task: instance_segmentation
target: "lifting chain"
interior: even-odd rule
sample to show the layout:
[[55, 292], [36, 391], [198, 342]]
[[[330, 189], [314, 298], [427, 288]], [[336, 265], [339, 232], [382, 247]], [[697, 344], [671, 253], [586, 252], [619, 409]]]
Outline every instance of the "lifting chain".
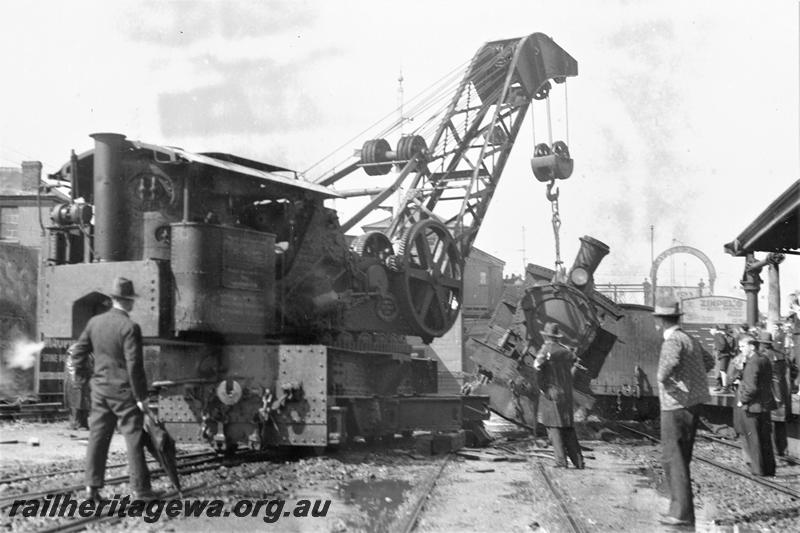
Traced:
[[559, 197], [559, 189], [557, 188], [553, 191], [555, 180], [551, 180], [547, 185], [546, 197], [551, 204], [552, 218], [552, 225], [554, 234], [555, 250], [555, 268], [556, 272], [554, 281], [564, 281], [565, 275], [563, 264], [560, 254], [560, 231], [561, 223], [558, 199]]

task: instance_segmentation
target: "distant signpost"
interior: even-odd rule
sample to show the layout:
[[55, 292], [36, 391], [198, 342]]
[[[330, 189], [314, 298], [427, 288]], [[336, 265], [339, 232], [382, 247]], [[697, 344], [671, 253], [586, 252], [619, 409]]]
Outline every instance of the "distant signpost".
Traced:
[[722, 296], [704, 296], [685, 299], [682, 300], [682, 310], [684, 314], [682, 320], [684, 324], [741, 324], [746, 322], [746, 299]]
[[716, 325], [730, 325], [735, 326], [746, 322], [746, 299], [723, 296], [704, 296], [685, 299], [680, 302], [683, 313], [682, 320], [682, 328], [689, 333], [694, 335], [710, 349], [713, 349], [713, 336], [709, 330]]

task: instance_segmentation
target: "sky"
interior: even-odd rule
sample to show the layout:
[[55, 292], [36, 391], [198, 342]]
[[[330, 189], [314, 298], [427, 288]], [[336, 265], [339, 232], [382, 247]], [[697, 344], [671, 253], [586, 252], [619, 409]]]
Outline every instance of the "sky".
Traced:
[[[70, 152], [92, 148], [91, 133], [110, 130], [150, 143], [178, 146], [193, 152], [225, 151], [303, 171], [339, 147], [347, 147], [348, 140], [398, 107], [398, 75], [402, 72], [405, 99], [410, 99], [464, 62], [486, 41], [546, 32], [579, 62], [579, 75], [568, 83], [569, 144], [576, 171], [560, 184], [562, 258], [570, 264], [583, 235], [592, 235], [612, 248], [595, 275], [600, 283], [637, 283], [649, 276], [652, 257], [675, 245], [693, 246], [708, 255], [717, 270], [716, 293], [742, 297], [738, 285], [744, 260], [726, 255], [722, 250], [800, 175], [799, 7], [796, 1], [518, 1], [390, 1], [86, 2], [0, 2], [0, 50], [0, 166], [18, 166], [22, 160], [41, 160], [47, 173], [66, 163]], [[474, 245], [506, 262], [506, 273], [521, 272], [523, 259], [549, 267], [554, 261], [554, 243], [544, 186], [533, 178], [529, 164], [533, 149], [531, 127], [524, 125]], [[658, 278], [692, 286], [709, 275], [696, 257], [682, 254], [662, 263]], [[800, 286], [800, 257], [790, 255], [781, 267], [783, 294]], [[335, 207], [344, 215], [356, 208], [337, 200]], [[563, 119], [555, 128], [565, 131]]]

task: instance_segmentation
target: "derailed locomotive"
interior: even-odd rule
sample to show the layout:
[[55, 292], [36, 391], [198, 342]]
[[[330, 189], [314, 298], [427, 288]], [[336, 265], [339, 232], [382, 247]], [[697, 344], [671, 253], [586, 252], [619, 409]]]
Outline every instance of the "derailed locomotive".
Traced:
[[529, 264], [522, 286], [507, 288], [490, 321], [488, 334], [468, 339], [468, 348], [477, 367], [475, 379], [465, 387], [472, 393], [489, 395], [491, 408], [500, 415], [516, 423], [535, 428], [537, 423], [537, 410], [540, 386], [533, 364], [537, 351], [544, 342], [541, 332], [547, 322], [557, 323], [562, 336], [558, 341], [576, 354], [579, 362], [573, 375], [575, 390], [574, 399], [575, 407], [589, 409], [595, 406], [590, 381], [597, 378], [609, 353], [615, 345], [614, 323], [624, 316], [624, 310], [594, 289], [594, 273], [604, 256], [610, 252], [608, 246], [593, 237], [584, 236], [572, 267], [566, 274]]
[[[405, 336], [415, 335], [428, 342], [450, 330], [461, 308], [463, 259], [469, 252], [530, 104], [547, 98], [552, 85], [577, 74], [577, 63], [547, 36], [533, 33], [527, 37], [490, 42], [479, 49], [426, 139], [423, 121], [417, 134], [400, 136], [394, 151], [384, 138], [367, 139], [351, 161], [312, 183], [283, 168], [224, 153], [192, 153], [182, 149], [139, 142], [114, 133], [94, 133], [95, 149], [73, 156], [55, 177], [71, 181], [73, 201], [53, 209], [40, 285], [40, 330], [50, 345], [65, 347], [107, 303], [103, 292], [112, 277], [122, 275], [132, 280], [141, 296], [132, 314], [144, 336], [146, 372], [157, 399], [158, 413], [179, 440], [206, 440], [221, 449], [286, 445], [322, 447], [356, 436], [370, 438], [417, 429], [450, 430], [487, 418], [485, 396], [437, 395], [435, 362], [413, 356]], [[360, 169], [375, 177], [395, 173], [388, 184], [358, 214], [344, 222], [324, 202], [340, 195], [330, 187]], [[409, 192], [386, 232], [370, 232], [349, 243], [344, 233], [403, 185]], [[565, 143], [541, 155], [539, 167], [572, 165]]]

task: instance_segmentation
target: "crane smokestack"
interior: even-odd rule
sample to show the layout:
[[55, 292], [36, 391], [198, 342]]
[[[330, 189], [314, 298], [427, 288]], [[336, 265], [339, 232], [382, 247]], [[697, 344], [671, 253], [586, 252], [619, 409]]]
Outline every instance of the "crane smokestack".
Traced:
[[95, 261], [121, 261], [126, 259], [127, 228], [125, 214], [127, 210], [124, 197], [121, 163], [121, 154], [125, 135], [112, 133], [97, 133], [90, 135], [95, 141], [93, 181], [94, 185], [95, 220], [94, 233]]

